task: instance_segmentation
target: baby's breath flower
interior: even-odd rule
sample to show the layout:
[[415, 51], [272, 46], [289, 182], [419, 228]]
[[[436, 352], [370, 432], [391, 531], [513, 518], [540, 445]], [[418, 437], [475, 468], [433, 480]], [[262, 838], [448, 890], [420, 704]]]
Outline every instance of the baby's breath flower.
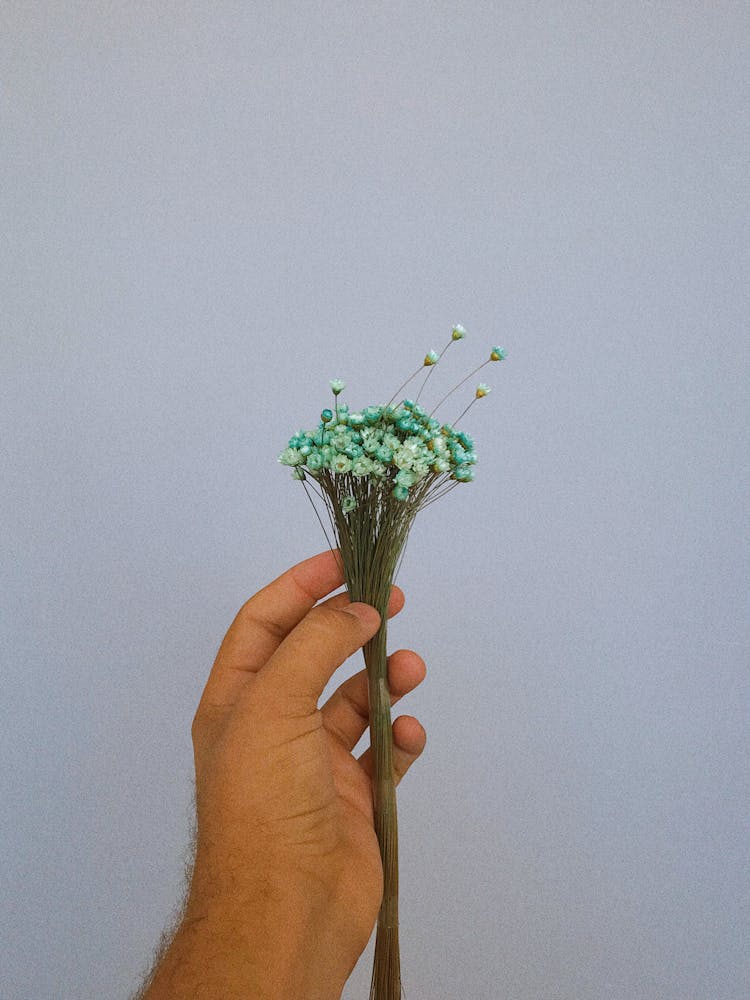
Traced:
[[334, 395], [337, 396], [345, 389], [346, 383], [342, 380], [337, 378], [330, 381], [329, 383]]
[[331, 460], [331, 467], [332, 471], [341, 474], [351, 471], [352, 463], [350, 458], [343, 454], [338, 454]]
[[393, 489], [392, 494], [396, 499], [400, 501], [404, 501], [408, 499], [409, 491], [405, 486], [400, 485], [396, 485]]
[[456, 341], [462, 339], [466, 336], [466, 330], [462, 325], [458, 324], [453, 327], [452, 332], [452, 340]]
[[323, 423], [327, 423], [332, 421], [334, 414], [330, 409], [326, 408], [321, 413], [321, 419]]
[[491, 390], [489, 386], [481, 382], [476, 389], [475, 398], [481, 398], [489, 394]]
[[430, 350], [426, 355], [424, 361], [424, 366], [431, 366], [435, 364], [439, 361], [439, 355], [435, 350]]
[[499, 361], [503, 360], [507, 357], [507, 353], [506, 349], [494, 346], [496, 347], [491, 347], [490, 360], [495, 361]]
[[343, 498], [341, 504], [341, 508], [344, 513], [349, 513], [357, 508], [358, 504], [356, 499], [353, 496], [349, 495]]

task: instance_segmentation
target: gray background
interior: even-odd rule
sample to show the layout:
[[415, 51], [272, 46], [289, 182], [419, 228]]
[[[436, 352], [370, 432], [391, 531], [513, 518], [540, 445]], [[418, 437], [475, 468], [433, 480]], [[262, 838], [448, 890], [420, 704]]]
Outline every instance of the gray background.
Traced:
[[[470, 331], [432, 378], [436, 393], [501, 343], [510, 357], [485, 373], [495, 392], [466, 419], [480, 452], [479, 476], [418, 520], [400, 579], [409, 599], [390, 644], [421, 650], [430, 670], [424, 686], [403, 704], [427, 726], [428, 750], [400, 789], [403, 963], [408, 1000], [748, 1000], [748, 561], [747, 196], [750, 17], [746, 3], [555, 3], [5, 3], [2, 13], [2, 671], [2, 1000], [125, 997], [136, 985], [180, 895], [192, 800], [191, 718], [220, 638], [240, 603], [285, 567], [325, 546], [304, 496], [274, 459], [292, 431], [315, 420], [333, 375], [347, 378], [352, 405], [384, 401], [429, 348], [441, 348], [456, 321]], [[344, 992], [347, 1000], [367, 996], [369, 949]]]

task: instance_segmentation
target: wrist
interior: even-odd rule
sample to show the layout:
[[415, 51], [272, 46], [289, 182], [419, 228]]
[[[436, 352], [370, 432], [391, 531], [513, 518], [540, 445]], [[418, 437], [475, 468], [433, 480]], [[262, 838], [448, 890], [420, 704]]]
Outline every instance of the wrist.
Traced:
[[350, 968], [342, 968], [335, 951], [327, 943], [326, 908], [312, 896], [292, 895], [281, 886], [255, 886], [251, 892], [246, 886], [228, 896], [213, 891], [204, 895], [196, 885], [192, 887], [184, 918], [143, 1000], [239, 1000], [249, 996], [259, 1000], [339, 1000]]

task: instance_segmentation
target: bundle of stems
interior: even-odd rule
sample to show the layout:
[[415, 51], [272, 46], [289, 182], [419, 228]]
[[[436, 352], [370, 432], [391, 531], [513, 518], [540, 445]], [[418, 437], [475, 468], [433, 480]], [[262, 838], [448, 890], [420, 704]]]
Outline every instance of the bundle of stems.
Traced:
[[[365, 407], [361, 413], [352, 413], [337, 399], [345, 385], [339, 378], [331, 381], [336, 410], [323, 409], [318, 429], [294, 435], [279, 460], [293, 468], [293, 476], [302, 482], [331, 548], [337, 546], [350, 599], [373, 605], [381, 615], [381, 627], [363, 649], [368, 678], [370, 735], [373, 764], [374, 821], [383, 867], [384, 892], [378, 917], [370, 1000], [402, 1000], [398, 913], [398, 831], [389, 686], [387, 674], [387, 606], [411, 526], [418, 512], [462, 482], [472, 482], [476, 460], [471, 437], [449, 425], [442, 425], [432, 415], [447, 397], [488, 363], [504, 359], [505, 350], [494, 347], [487, 360], [455, 386], [429, 413], [409, 399], [394, 406], [392, 401], [425, 366], [428, 370], [420, 394], [440, 356], [433, 350], [385, 406]], [[463, 327], [455, 326], [449, 344], [464, 337]], [[483, 398], [490, 390], [485, 384], [478, 385], [474, 399]], [[333, 533], [333, 542], [329, 536], [324, 517]]]
[[[393, 741], [387, 666], [387, 610], [391, 589], [413, 520], [436, 481], [428, 482], [405, 503], [392, 497], [392, 483], [387, 487], [369, 480], [323, 474], [318, 478], [321, 494], [326, 500], [339, 549], [347, 589], [352, 600], [372, 604], [381, 615], [381, 625], [374, 637], [364, 646], [363, 653], [368, 676], [370, 735], [373, 760], [373, 793], [374, 819], [383, 867], [384, 891], [377, 925], [370, 1000], [402, 1000], [398, 916], [399, 873], [397, 804], [393, 764]], [[358, 506], [349, 514], [343, 514], [341, 504], [344, 497], [354, 495]]]

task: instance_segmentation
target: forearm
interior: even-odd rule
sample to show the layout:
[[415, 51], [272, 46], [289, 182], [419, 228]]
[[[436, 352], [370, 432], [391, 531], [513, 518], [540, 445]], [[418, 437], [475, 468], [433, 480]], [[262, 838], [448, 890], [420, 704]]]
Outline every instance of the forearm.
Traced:
[[199, 905], [190, 907], [156, 970], [142, 1000], [296, 1000], [339, 1000], [349, 971], [335, 967], [335, 956], [320, 944], [327, 936], [320, 926], [320, 917], [312, 906], [300, 905], [284, 909], [223, 902], [202, 909]]

